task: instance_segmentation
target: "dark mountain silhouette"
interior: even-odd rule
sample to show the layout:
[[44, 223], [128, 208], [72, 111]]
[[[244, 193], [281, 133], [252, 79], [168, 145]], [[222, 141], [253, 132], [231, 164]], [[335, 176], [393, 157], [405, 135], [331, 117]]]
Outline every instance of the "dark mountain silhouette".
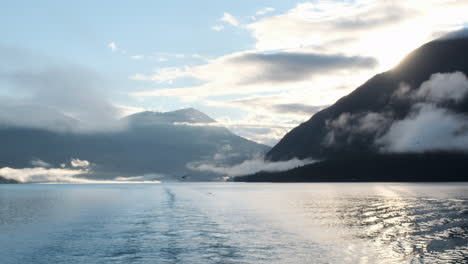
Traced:
[[[404, 82], [412, 94], [417, 89], [435, 73], [446, 73], [461, 72], [468, 76], [468, 30], [452, 33], [446, 37], [427, 43], [410, 54], [394, 69], [375, 76], [348, 95], [340, 99], [333, 105], [313, 115], [309, 120], [290, 131], [280, 142], [267, 153], [266, 159], [272, 161], [288, 160], [296, 157], [302, 159], [306, 158], [320, 160], [318, 162], [284, 172], [261, 172], [251, 175], [236, 178], [235, 181], [298, 182], [328, 181], [333, 182], [368, 181], [468, 181], [466, 170], [468, 166], [468, 153], [459, 150], [431, 150], [423, 152], [409, 153], [401, 152], [395, 153], [383, 152], [376, 143], [377, 133], [356, 133], [351, 130], [333, 134], [333, 141], [330, 140], [330, 122], [337, 120], [345, 113], [349, 116], [363, 116], [369, 113], [385, 114], [392, 113], [392, 122], [409, 118], [413, 114], [416, 102], [409, 98], [395, 99], [398, 90]], [[443, 107], [456, 114], [458, 118], [465, 118], [468, 113], [468, 99], [466, 95], [461, 101], [444, 103]], [[358, 121], [350, 119], [345, 127], [352, 127]], [[465, 133], [465, 127], [455, 133]]]
[[91, 133], [56, 132], [43, 129], [8, 126], [0, 129], [0, 167], [7, 167], [20, 168], [31, 167], [31, 160], [39, 159], [49, 163], [55, 167], [67, 162], [72, 158], [77, 158], [91, 162], [94, 173], [93, 177], [102, 178], [113, 178], [117, 176], [133, 176], [152, 173], [161, 173], [166, 175], [166, 179], [177, 179], [186, 174], [186, 180], [212, 180], [216, 175], [189, 170], [187, 164], [195, 162], [229, 165], [239, 163], [246, 159], [250, 159], [257, 155], [264, 155], [269, 147], [248, 140], [234, 134], [224, 127], [215, 126], [215, 121], [206, 115], [194, 109], [190, 108], [166, 113], [144, 112], [125, 117], [122, 121], [128, 123], [128, 128], [123, 131]]
[[5, 179], [7, 178], [0, 177], [0, 184], [17, 184], [18, 182], [14, 180], [10, 179]]
[[[408, 83], [412, 89], [416, 89], [434, 73], [448, 73], [459, 71], [468, 74], [468, 38], [459, 38], [457, 39], [442, 39], [429, 42], [410, 54], [396, 67], [389, 71], [376, 75], [350, 94], [340, 99], [333, 105], [317, 113], [309, 120], [295, 128], [285, 135], [283, 139], [267, 153], [266, 158], [271, 161], [288, 160], [294, 157], [322, 159], [335, 158], [339, 156], [350, 156], [362, 154], [375, 153], [376, 149], [372, 143], [373, 137], [361, 137], [350, 143], [345, 136], [332, 145], [324, 144], [328, 132], [327, 121], [336, 119], [343, 113], [356, 114], [370, 112], [382, 113], [390, 110], [396, 114], [396, 118], [402, 118], [408, 114], [412, 104], [392, 101], [392, 97], [399, 88], [401, 83]], [[456, 111], [468, 114], [468, 100], [465, 100], [458, 105]]]
[[459, 182], [468, 181], [468, 177], [466, 173], [468, 159], [468, 155], [457, 153], [436, 153], [414, 154], [391, 154], [340, 158], [327, 160], [299, 167], [288, 171], [278, 172], [259, 172], [252, 175], [243, 176], [234, 178], [234, 181], [245, 182]]

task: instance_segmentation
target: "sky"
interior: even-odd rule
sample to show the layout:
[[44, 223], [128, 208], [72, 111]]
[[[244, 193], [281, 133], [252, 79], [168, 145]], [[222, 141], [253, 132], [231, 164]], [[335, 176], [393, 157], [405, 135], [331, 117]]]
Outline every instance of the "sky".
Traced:
[[24, 109], [34, 109], [36, 123], [50, 117], [48, 112], [57, 111], [77, 119], [86, 120], [94, 128], [101, 126], [109, 128], [114, 118], [141, 111], [171, 111], [183, 108], [193, 107], [207, 114], [239, 135], [272, 146], [291, 129], [353, 90], [369, 78], [396, 65], [407, 53], [428, 41], [468, 25], [468, 1], [444, 0], [401, 0], [309, 1], [207, 1], [152, 1], [148, 0], [128, 1], [60, 1], [54, 0], [32, 1], [4, 1], [0, 10], [0, 97], [0, 119], [11, 113], [24, 116]]

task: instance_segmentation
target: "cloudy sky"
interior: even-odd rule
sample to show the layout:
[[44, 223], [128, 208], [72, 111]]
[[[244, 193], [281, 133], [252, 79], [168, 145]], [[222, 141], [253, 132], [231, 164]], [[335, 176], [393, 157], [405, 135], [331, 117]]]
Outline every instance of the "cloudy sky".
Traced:
[[0, 11], [0, 101], [4, 119], [7, 113], [21, 112], [31, 104], [41, 107], [41, 113], [53, 110], [100, 125], [108, 123], [114, 117], [145, 110], [170, 111], [188, 107], [199, 109], [240, 135], [272, 146], [289, 130], [309, 118], [312, 114], [347, 94], [367, 79], [394, 66], [405, 54], [421, 45], [450, 31], [468, 26], [468, 0], [393, 0], [317, 1], [303, 2], [279, 0], [265, 1], [248, 0], [228, 1], [152, 1], [148, 0], [130, 1], [55, 1], [51, 0], [35, 1], [3, 1]]

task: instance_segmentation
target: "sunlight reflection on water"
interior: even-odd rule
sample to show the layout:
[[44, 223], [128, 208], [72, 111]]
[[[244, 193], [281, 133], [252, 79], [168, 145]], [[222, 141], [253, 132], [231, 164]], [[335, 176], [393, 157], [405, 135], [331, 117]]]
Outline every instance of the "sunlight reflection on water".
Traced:
[[34, 185], [0, 186], [0, 263], [237, 263], [468, 263], [468, 184], [324, 184], [270, 184], [206, 183], [201, 184], [121, 185], [66, 185], [54, 186]]

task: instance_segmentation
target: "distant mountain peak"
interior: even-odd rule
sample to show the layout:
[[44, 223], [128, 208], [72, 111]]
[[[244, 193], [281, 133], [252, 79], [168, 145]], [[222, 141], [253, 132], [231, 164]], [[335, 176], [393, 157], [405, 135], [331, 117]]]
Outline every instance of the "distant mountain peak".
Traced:
[[216, 121], [204, 113], [194, 108], [186, 108], [182, 109], [168, 112], [162, 112], [146, 111], [138, 113], [125, 117], [132, 124], [144, 125], [157, 124], [162, 124], [185, 123], [215, 123]]

